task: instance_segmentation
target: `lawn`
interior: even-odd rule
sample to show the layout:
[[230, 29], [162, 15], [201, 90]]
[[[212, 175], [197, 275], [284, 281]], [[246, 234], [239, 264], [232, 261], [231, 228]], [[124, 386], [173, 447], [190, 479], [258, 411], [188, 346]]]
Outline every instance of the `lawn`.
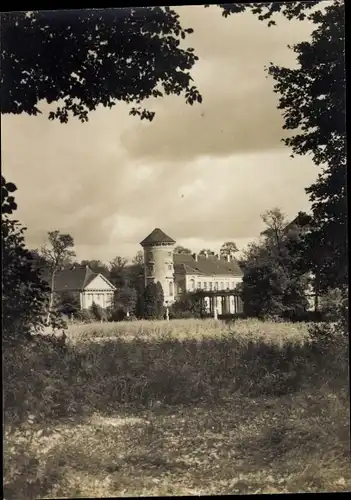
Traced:
[[70, 326], [68, 351], [63, 353], [44, 348], [25, 348], [20, 352], [5, 355], [5, 437], [5, 498], [19, 500], [38, 497], [197, 495], [201, 494], [260, 493], [318, 491], [349, 491], [351, 486], [349, 443], [348, 365], [347, 342], [342, 338], [328, 344], [309, 344], [307, 324], [298, 325], [238, 320], [232, 325], [214, 321], [176, 320], [168, 322], [137, 322]]

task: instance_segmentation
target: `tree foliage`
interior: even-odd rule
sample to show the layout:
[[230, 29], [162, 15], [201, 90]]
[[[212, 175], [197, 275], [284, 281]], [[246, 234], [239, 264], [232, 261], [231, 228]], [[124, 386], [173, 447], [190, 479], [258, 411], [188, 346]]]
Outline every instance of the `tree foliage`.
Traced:
[[118, 289], [124, 287], [127, 283], [127, 271], [126, 267], [129, 259], [119, 256], [117, 256], [109, 262], [110, 271], [109, 274], [109, 279], [114, 286]]
[[327, 5], [320, 1], [298, 2], [267, 2], [248, 4], [221, 5], [224, 17], [250, 9], [261, 20], [267, 20], [269, 25], [275, 24], [273, 16], [279, 12], [289, 19], [309, 19], [315, 26], [310, 40], [302, 42], [290, 47], [296, 55], [297, 67], [293, 68], [281, 67], [272, 63], [266, 69], [275, 81], [274, 90], [279, 96], [278, 108], [282, 111], [284, 119], [284, 129], [295, 131], [294, 135], [284, 139], [285, 144], [292, 149], [293, 154], [311, 155], [314, 163], [322, 168], [316, 182], [306, 189], [312, 203], [311, 231], [306, 235], [305, 244], [308, 256], [312, 258], [312, 265], [319, 275], [319, 285], [321, 292], [333, 288], [346, 289], [348, 284], [347, 237], [346, 160], [346, 115], [345, 96], [346, 92], [345, 65], [345, 12], [344, 1], [335, 0]]
[[90, 260], [82, 260], [80, 264], [80, 265], [84, 266], [88, 265], [91, 270], [95, 273], [97, 273], [102, 274], [105, 278], [109, 279], [109, 273], [110, 273], [108, 265], [105, 264], [101, 261], [97, 259], [94, 259]]
[[199, 253], [199, 255], [213, 255], [216, 253], [213, 250], [209, 249], [202, 249]]
[[159, 280], [156, 284], [156, 305], [157, 315], [158, 319], [162, 319], [164, 315], [164, 293], [163, 288]]
[[196, 293], [192, 292], [186, 292], [177, 300], [172, 305], [170, 311], [172, 317], [177, 318], [184, 318], [186, 317], [199, 318], [203, 317], [206, 312], [202, 296]]
[[220, 256], [225, 257], [229, 256], [233, 256], [238, 250], [237, 245], [233, 242], [229, 241], [222, 244], [220, 251]]
[[129, 312], [130, 314], [135, 315], [136, 306], [137, 300], [137, 291], [133, 288], [128, 286], [124, 286], [123, 288], [117, 290], [114, 300], [114, 309], [121, 309], [125, 313]]
[[283, 214], [276, 208], [264, 213], [261, 218], [266, 222], [267, 229], [262, 234], [262, 240], [258, 243], [252, 243], [244, 254], [243, 265], [244, 272], [242, 290], [242, 296], [244, 304], [244, 310], [247, 315], [257, 317], [276, 316], [293, 318], [304, 315], [308, 305], [306, 297], [306, 290], [309, 278], [304, 265], [304, 255], [300, 250], [301, 236], [299, 232], [287, 233], [283, 230], [287, 224]]
[[41, 247], [41, 255], [48, 264], [49, 268], [50, 289], [51, 289], [47, 322], [50, 323], [50, 316], [53, 312], [54, 306], [54, 297], [55, 289], [54, 291], [55, 275], [60, 269], [72, 262], [72, 257], [74, 257], [76, 253], [72, 249], [74, 246], [74, 241], [71, 235], [62, 233], [58, 230], [48, 231], [48, 242]]
[[177, 254], [192, 254], [192, 250], [181, 245], [177, 245], [174, 249], [174, 253]]
[[58, 300], [58, 308], [59, 312], [68, 315], [72, 315], [76, 316], [80, 309], [80, 299], [79, 292], [66, 291], [59, 294]]
[[2, 310], [3, 332], [2, 338], [5, 343], [20, 342], [29, 337], [32, 332], [43, 327], [49, 289], [46, 284], [42, 281], [38, 270], [33, 267], [31, 253], [25, 248], [24, 235], [25, 228], [17, 220], [10, 218], [17, 207], [13, 194], [16, 189], [13, 183], [7, 183], [5, 179], [1, 176], [1, 189], [2, 193], [1, 206], [2, 210], [1, 229], [2, 259]]
[[192, 82], [190, 71], [197, 59], [192, 48], [181, 48], [180, 42], [193, 32], [191, 28], [182, 28], [179, 21], [179, 15], [169, 7], [154, 7], [143, 8], [93, 9], [58, 11], [8, 12], [1, 13], [1, 64], [2, 112], [15, 114], [26, 113], [33, 115], [40, 113], [40, 104], [42, 100], [59, 104], [55, 111], [50, 111], [49, 118], [67, 122], [70, 116], [78, 117], [83, 122], [88, 120], [88, 114], [100, 105], [111, 108], [120, 100], [133, 105], [129, 113], [151, 120], [155, 113], [143, 108], [140, 103], [149, 97], [159, 98], [166, 94], [184, 94], [186, 103], [202, 102], [201, 96]]
[[158, 282], [156, 283], [152, 282], [147, 284], [144, 291], [143, 304], [143, 314], [144, 318], [149, 319], [161, 319], [163, 316], [163, 303], [164, 301], [162, 285]]

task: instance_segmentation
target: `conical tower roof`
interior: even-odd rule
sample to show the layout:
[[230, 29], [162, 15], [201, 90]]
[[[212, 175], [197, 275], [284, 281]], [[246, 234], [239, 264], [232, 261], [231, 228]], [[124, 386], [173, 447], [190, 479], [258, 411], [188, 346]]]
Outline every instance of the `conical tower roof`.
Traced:
[[165, 234], [161, 229], [157, 228], [155, 228], [144, 240], [140, 242], [140, 245], [144, 247], [146, 246], [150, 246], [165, 243], [174, 244], [175, 242], [172, 238]]

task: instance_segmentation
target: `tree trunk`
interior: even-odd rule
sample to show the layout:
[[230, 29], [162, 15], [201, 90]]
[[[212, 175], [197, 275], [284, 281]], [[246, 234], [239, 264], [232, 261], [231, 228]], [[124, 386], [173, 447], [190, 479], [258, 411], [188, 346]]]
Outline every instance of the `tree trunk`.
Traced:
[[316, 313], [319, 309], [319, 270], [317, 269], [315, 274], [315, 278], [314, 295], [314, 309]]
[[51, 280], [51, 289], [50, 293], [49, 306], [47, 318], [47, 326], [51, 325], [50, 324], [51, 312], [53, 308], [54, 296], [54, 284], [55, 274], [55, 270], [52, 271]]

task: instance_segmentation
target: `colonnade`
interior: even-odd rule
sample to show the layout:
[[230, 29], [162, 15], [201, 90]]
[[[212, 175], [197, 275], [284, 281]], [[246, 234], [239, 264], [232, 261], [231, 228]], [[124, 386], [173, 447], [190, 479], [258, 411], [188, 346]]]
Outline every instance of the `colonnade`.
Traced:
[[229, 294], [223, 295], [217, 294], [219, 295], [204, 296], [203, 299], [204, 304], [204, 308], [207, 313], [215, 316], [219, 315], [234, 314], [243, 313], [243, 306], [241, 297], [239, 295]]

